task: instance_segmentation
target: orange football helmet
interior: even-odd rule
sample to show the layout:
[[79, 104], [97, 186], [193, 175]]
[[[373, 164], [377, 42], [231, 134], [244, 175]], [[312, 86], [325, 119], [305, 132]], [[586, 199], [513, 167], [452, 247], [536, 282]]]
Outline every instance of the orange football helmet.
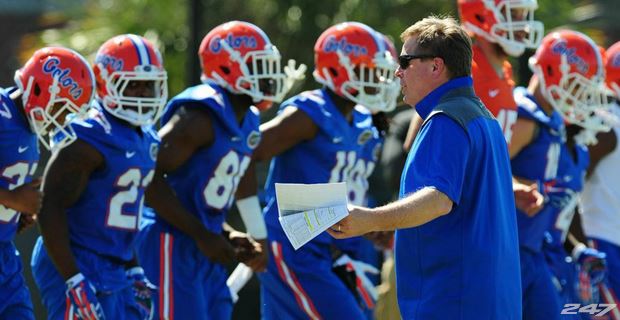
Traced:
[[330, 27], [320, 35], [314, 47], [315, 57], [315, 70], [313, 74], [316, 81], [328, 87], [337, 94], [366, 107], [372, 111], [382, 111], [387, 108], [386, 97], [390, 95], [396, 80], [394, 75], [397, 65], [382, 35], [366, 25], [356, 22], [345, 22]]
[[66, 124], [66, 115], [77, 113], [84, 113], [94, 96], [95, 88], [94, 75], [88, 63], [80, 54], [70, 49], [59, 47], [46, 47], [36, 51], [23, 67], [16, 71], [14, 78], [16, 84], [22, 93], [21, 97], [24, 109], [32, 129], [36, 134], [41, 144], [49, 150], [51, 146], [48, 139], [48, 134], [62, 133], [63, 139], [55, 142], [59, 146], [67, 144], [75, 140], [76, 136], [71, 127]]
[[[131, 34], [125, 34], [111, 38], [102, 45], [97, 52], [93, 69], [96, 78], [97, 92], [105, 109], [113, 115], [134, 125], [139, 126], [154, 123], [160, 116], [167, 101], [167, 73], [164, 68], [160, 52], [145, 38]], [[153, 95], [149, 97], [140, 97], [128, 96], [123, 93], [131, 81], [153, 81]]]
[[604, 131], [609, 130], [609, 126], [597, 114], [605, 112], [610, 106], [607, 102], [607, 91], [604, 87], [605, 74], [601, 52], [594, 42], [587, 36], [579, 32], [568, 30], [563, 30], [550, 33], [543, 40], [535, 55], [530, 58], [529, 63], [531, 69], [540, 82], [543, 96], [564, 117], [565, 121], [572, 123], [593, 131]]
[[526, 48], [535, 48], [539, 45], [544, 34], [544, 27], [542, 22], [534, 20], [534, 12], [538, 7], [537, 0], [458, 0], [458, 8], [460, 17], [464, 28], [470, 32], [500, 45], [506, 53], [512, 56], [521, 56]]
[[230, 21], [214, 28], [203, 38], [198, 53], [201, 63], [203, 81], [213, 81], [233, 93], [238, 94], [245, 94], [252, 97], [258, 108], [262, 110], [269, 108], [273, 102], [281, 102], [292, 85], [292, 80], [281, 70], [281, 56], [276, 46], [272, 44], [266, 34], [257, 26], [248, 22], [236, 21]]
[[620, 40], [607, 49], [605, 58], [606, 82], [607, 86], [613, 91], [616, 99], [620, 100]]

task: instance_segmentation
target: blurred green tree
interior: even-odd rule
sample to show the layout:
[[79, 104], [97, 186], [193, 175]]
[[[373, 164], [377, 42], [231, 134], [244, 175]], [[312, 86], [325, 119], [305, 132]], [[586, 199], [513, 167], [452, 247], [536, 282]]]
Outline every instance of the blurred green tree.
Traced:
[[[170, 96], [176, 94], [184, 88], [197, 82], [200, 72], [196, 53], [187, 50], [195, 51], [198, 46], [201, 36], [194, 43], [190, 43], [191, 26], [196, 26], [195, 35], [203, 35], [216, 26], [229, 20], [245, 20], [260, 26], [280, 50], [285, 60], [292, 58], [310, 67], [305, 82], [301, 85], [303, 89], [316, 87], [311, 75], [313, 60], [313, 44], [323, 30], [336, 23], [349, 20], [360, 21], [386, 34], [395, 41], [397, 48], [401, 46], [398, 36], [402, 30], [419, 19], [432, 14], [457, 16], [456, 1], [414, 0], [344, 0], [340, 1], [326, 0], [186, 0], [173, 1], [159, 0], [92, 0], [74, 10], [66, 11], [67, 24], [61, 29], [50, 29], [41, 33], [37, 44], [59, 44], [71, 47], [92, 58], [100, 43], [117, 34], [132, 33], [143, 35], [156, 43], [162, 52], [169, 75]], [[579, 0], [559, 0], [555, 1], [540, 1], [540, 8], [536, 13], [537, 18], [545, 22], [548, 29], [567, 24], [571, 20], [572, 9]], [[197, 17], [202, 20], [192, 24], [191, 17]], [[198, 16], [191, 10], [201, 10]]]

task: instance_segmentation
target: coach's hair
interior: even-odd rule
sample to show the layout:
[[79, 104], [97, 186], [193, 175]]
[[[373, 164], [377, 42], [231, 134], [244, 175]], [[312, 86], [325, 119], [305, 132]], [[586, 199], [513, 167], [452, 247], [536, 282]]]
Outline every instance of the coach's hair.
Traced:
[[416, 37], [417, 47], [423, 52], [416, 52], [416, 54], [427, 54], [436, 56], [443, 59], [451, 79], [471, 75], [472, 55], [473, 57], [471, 39], [463, 28], [453, 18], [448, 16], [444, 17], [430, 16], [419, 21], [405, 30], [400, 36], [403, 42], [412, 37]]

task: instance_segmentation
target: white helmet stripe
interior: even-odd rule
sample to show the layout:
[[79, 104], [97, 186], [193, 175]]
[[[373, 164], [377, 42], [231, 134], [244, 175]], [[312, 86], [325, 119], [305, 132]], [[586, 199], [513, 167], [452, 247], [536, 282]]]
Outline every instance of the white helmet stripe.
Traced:
[[130, 39], [137, 51], [140, 65], [152, 65], [151, 61], [147, 46], [146, 45], [142, 39], [142, 38], [132, 34], [129, 34], [128, 37]]

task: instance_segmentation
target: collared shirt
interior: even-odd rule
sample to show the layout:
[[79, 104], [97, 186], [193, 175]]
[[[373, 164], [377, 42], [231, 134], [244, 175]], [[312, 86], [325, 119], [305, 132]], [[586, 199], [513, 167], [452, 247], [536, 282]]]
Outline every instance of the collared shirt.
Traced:
[[419, 102], [415, 107], [416, 112], [419, 114], [422, 119], [426, 119], [433, 110], [437, 105], [442, 97], [449, 91], [458, 88], [471, 87], [473, 84], [473, 79], [467, 75], [466, 77], [462, 77], [456, 78], [445, 83], [435, 89]]
[[400, 198], [426, 187], [434, 188], [448, 196], [455, 203], [449, 213], [417, 227], [396, 230], [396, 273], [399, 304], [403, 318], [408, 319], [521, 319], [521, 294], [517, 230], [508, 149], [499, 124], [474, 94], [470, 76], [451, 80], [436, 89], [416, 105], [416, 110], [425, 120], [410, 152], [401, 179]]

